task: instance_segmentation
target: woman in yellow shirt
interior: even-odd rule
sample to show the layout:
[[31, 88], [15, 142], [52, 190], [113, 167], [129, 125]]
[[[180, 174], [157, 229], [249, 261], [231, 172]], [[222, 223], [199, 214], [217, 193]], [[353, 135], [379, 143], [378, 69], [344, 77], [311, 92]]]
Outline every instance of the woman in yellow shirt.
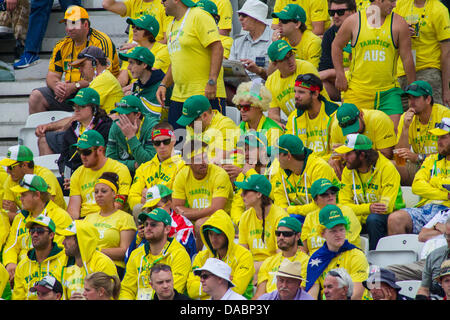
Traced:
[[116, 195], [118, 188], [118, 174], [111, 172], [104, 172], [97, 181], [94, 188], [95, 200], [101, 211], [86, 216], [85, 220], [90, 222], [95, 226], [99, 233], [99, 239], [98, 246], [102, 253], [108, 256], [115, 263], [119, 277], [122, 279], [124, 274], [125, 268], [124, 260], [126, 251], [133, 240], [137, 229], [134, 221], [133, 216], [121, 210], [115, 208], [114, 204]]

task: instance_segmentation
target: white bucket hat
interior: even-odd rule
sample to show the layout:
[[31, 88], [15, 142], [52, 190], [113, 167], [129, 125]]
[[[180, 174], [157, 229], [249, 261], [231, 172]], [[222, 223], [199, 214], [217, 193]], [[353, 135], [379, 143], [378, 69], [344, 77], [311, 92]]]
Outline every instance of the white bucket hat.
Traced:
[[201, 272], [203, 271], [207, 271], [211, 273], [216, 276], [226, 280], [231, 284], [231, 288], [235, 286], [233, 282], [231, 280], [231, 268], [229, 265], [222, 261], [218, 259], [214, 258], [208, 258], [202, 268], [199, 268], [193, 271], [195, 276], [200, 276]]
[[247, 0], [242, 7], [238, 12], [238, 14], [241, 13], [245, 14], [267, 25], [268, 6], [264, 3], [259, 0]]

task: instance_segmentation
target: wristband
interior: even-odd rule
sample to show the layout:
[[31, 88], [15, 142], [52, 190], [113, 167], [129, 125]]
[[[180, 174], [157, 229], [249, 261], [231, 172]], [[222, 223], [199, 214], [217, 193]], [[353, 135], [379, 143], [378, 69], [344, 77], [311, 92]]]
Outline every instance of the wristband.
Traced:
[[165, 84], [161, 83], [160, 82], [159, 87], [163, 87], [167, 89], [167, 86]]

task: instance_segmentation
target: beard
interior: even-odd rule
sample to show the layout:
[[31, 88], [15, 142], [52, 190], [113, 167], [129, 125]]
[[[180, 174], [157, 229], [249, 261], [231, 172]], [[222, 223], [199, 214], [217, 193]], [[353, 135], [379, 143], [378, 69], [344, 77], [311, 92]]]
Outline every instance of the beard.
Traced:
[[312, 103], [307, 103], [309, 104], [303, 103], [297, 103], [297, 101], [295, 105], [297, 109], [303, 111], [307, 111], [311, 109], [312, 107]]

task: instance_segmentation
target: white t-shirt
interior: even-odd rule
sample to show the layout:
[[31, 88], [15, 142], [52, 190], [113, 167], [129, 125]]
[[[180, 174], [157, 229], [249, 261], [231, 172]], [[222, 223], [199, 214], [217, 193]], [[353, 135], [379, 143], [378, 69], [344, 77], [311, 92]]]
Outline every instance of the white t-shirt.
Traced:
[[[437, 248], [447, 245], [447, 242], [443, 234], [441, 234], [426, 241], [422, 250], [421, 254], [420, 259], [425, 259], [429, 253]], [[442, 210], [435, 215], [424, 227], [430, 229], [438, 223], [445, 224], [450, 214], [450, 209]]]

